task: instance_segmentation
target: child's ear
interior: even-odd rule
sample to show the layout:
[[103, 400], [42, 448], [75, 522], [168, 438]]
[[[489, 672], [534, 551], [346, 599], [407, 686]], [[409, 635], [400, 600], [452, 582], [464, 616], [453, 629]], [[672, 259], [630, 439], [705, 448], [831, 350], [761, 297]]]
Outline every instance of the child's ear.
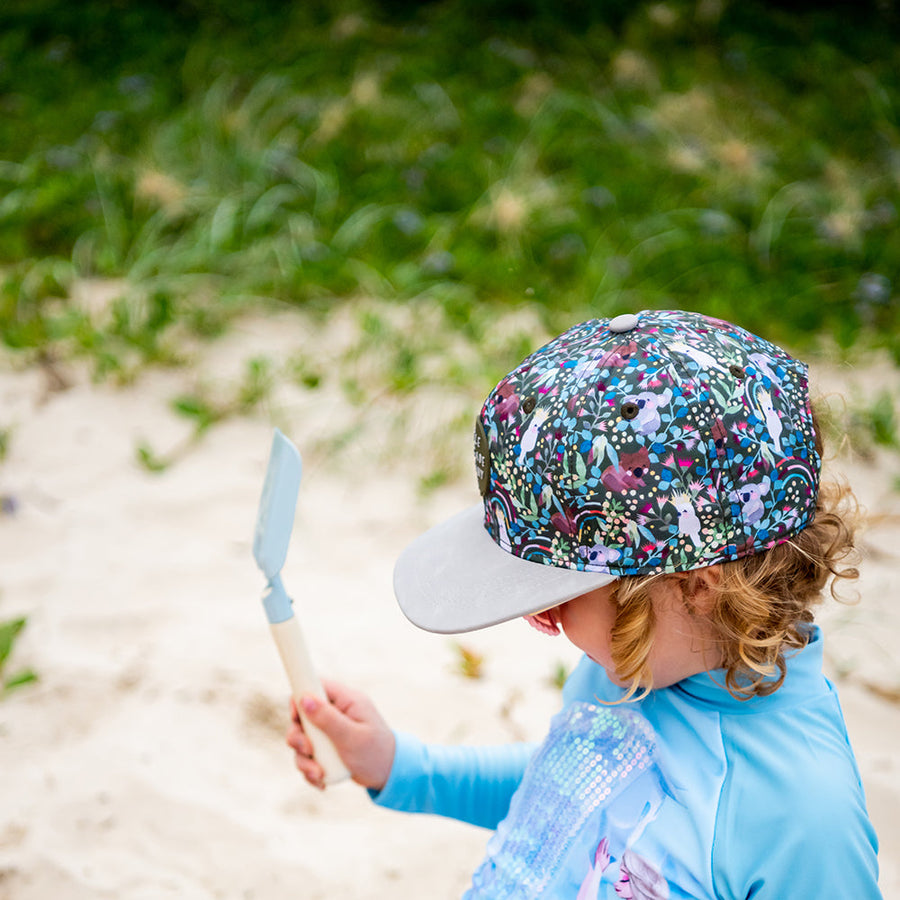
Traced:
[[714, 610], [722, 575], [720, 565], [714, 565], [688, 572], [687, 577], [682, 584], [682, 591], [685, 602], [689, 609], [696, 614], [707, 616], [711, 615]]

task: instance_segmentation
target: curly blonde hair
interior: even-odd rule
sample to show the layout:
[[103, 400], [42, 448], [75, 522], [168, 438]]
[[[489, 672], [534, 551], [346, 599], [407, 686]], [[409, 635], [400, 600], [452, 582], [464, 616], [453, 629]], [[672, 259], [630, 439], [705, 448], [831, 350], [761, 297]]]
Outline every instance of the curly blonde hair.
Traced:
[[[840, 601], [838, 585], [858, 577], [854, 537], [859, 519], [858, 506], [850, 488], [842, 482], [832, 481], [821, 484], [813, 521], [797, 535], [762, 553], [719, 564], [720, 578], [705, 581], [704, 589], [712, 592], [711, 602], [705, 603], [701, 614], [692, 602], [700, 585], [699, 571], [624, 577], [615, 582], [612, 597], [618, 608], [611, 632], [611, 655], [619, 678], [629, 685], [624, 700], [644, 695], [652, 686], [649, 658], [655, 631], [653, 596], [661, 578], [676, 582], [690, 614], [704, 616], [712, 627], [714, 645], [720, 666], [725, 670], [725, 687], [738, 699], [769, 695], [780, 687], [786, 675], [785, 651], [805, 646], [813, 618], [812, 607], [821, 601], [824, 588], [831, 578], [830, 594]], [[817, 448], [822, 452], [820, 432], [816, 424]]]

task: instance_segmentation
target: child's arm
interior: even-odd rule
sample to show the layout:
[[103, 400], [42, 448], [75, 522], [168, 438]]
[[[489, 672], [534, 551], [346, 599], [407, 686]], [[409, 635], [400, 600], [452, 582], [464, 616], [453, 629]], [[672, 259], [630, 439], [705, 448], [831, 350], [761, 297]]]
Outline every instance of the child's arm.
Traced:
[[453, 818], [493, 830], [508, 813], [512, 797], [521, 782], [526, 766], [534, 750], [534, 745], [522, 743], [474, 746], [425, 744], [411, 735], [396, 733], [396, 753], [389, 779], [381, 792], [372, 792], [373, 801], [384, 807], [407, 812], [430, 813]]
[[[411, 736], [392, 732], [368, 697], [335, 682], [324, 681], [323, 685], [331, 704], [325, 704], [305, 697], [304, 715], [331, 740], [354, 781], [367, 788], [377, 804], [397, 810], [438, 814], [493, 829], [504, 816], [533, 749], [533, 745], [517, 744], [483, 747], [426, 745]], [[292, 724], [287, 735], [287, 743], [295, 751], [295, 764], [310, 784], [322, 789], [322, 770], [311, 755], [312, 749], [292, 705]]]

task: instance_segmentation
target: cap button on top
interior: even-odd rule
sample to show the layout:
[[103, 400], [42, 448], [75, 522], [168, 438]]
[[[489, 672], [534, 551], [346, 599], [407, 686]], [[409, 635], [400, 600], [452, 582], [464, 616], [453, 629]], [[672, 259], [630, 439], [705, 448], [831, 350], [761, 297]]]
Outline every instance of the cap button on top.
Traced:
[[633, 330], [639, 323], [639, 316], [635, 314], [620, 314], [609, 321], [608, 328], [611, 333], [624, 333]]

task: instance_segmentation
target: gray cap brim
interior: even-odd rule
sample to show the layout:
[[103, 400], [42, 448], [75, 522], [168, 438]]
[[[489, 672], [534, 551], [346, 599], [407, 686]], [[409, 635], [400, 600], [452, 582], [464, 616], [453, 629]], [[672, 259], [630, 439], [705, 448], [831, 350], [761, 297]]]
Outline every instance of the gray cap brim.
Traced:
[[419, 536], [402, 553], [395, 564], [393, 581], [394, 591], [402, 611], [417, 626], [428, 631], [447, 634], [476, 630], [550, 608], [614, 581], [616, 576], [562, 568], [524, 560], [505, 551], [494, 542], [484, 527], [483, 505], [478, 504], [454, 516]]

